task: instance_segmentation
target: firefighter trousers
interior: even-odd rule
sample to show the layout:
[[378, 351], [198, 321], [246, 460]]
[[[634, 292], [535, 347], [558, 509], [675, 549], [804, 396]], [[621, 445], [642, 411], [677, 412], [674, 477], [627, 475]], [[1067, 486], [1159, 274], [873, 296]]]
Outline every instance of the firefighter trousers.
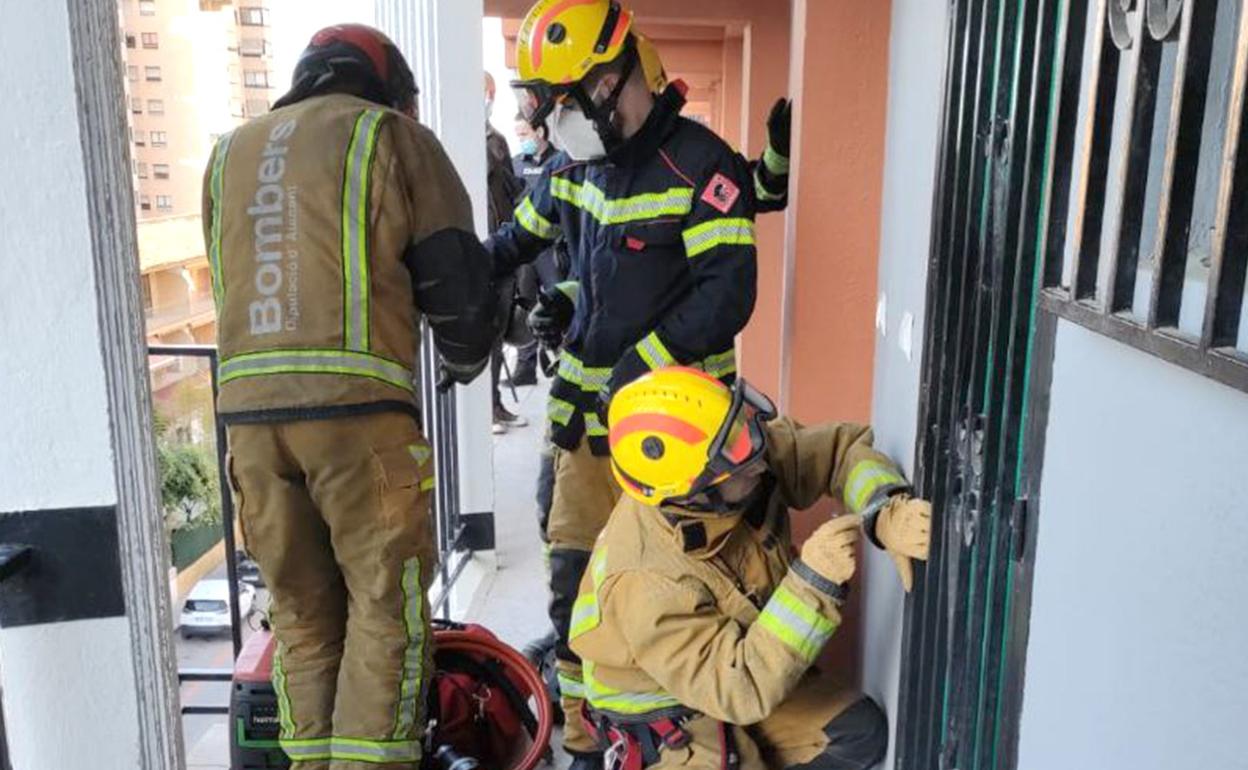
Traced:
[[811, 674], [805, 677], [790, 697], [760, 723], [746, 727], [725, 726], [732, 731], [732, 741], [722, 741], [719, 722], [703, 715], [695, 716], [683, 725], [690, 742], [679, 748], [661, 748], [658, 761], [646, 770], [666, 770], [679, 767], [683, 770], [723, 770], [729, 766], [723, 755], [726, 749], [735, 751], [739, 770], [867, 770], [876, 766], [885, 756], [888, 740], [888, 725], [884, 713], [873, 700], [857, 692], [842, 687], [832, 679]]
[[390, 412], [323, 420], [229, 426], [229, 474], [246, 547], [259, 566], [273, 599], [270, 614], [278, 643], [273, 676], [279, 703], [282, 746], [299, 770], [413, 770], [419, 766], [426, 689], [432, 669], [426, 590], [437, 560], [428, 503], [433, 485], [431, 450], [411, 416]]
[[596, 743], [579, 718], [584, 692], [580, 659], [569, 649], [568, 640], [571, 612], [594, 544], [622, 493], [611, 470], [609, 458], [592, 455], [588, 441], [583, 439], [575, 450], [569, 451], [558, 448], [554, 450], [554, 492], [546, 530], [550, 551], [550, 582], [551, 596], [549, 613], [558, 637], [556, 655], [562, 707], [566, 718], [564, 729], [564, 747], [568, 752], [585, 753], [598, 751]]

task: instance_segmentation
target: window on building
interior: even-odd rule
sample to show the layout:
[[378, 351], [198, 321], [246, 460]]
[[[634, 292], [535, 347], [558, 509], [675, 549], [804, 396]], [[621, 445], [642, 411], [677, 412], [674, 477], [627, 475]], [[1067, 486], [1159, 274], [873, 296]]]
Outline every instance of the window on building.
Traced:
[[269, 50], [267, 41], [257, 38], [245, 38], [240, 41], [239, 51], [242, 56], [255, 57], [268, 56]]
[[131, 137], [134, 144], [141, 147], [145, 145], [145, 133], [141, 130], [131, 128]]
[[133, 114], [142, 114], [142, 100], [137, 97], [132, 97], [130, 100], [130, 109]]
[[151, 200], [149, 195], [144, 194], [139, 196], [140, 206], [141, 211], [150, 211], [152, 207]]
[[1046, 152], [1051, 193], [1044, 236], [1044, 306], [1063, 318], [1248, 392], [1248, 295], [1244, 292], [1248, 260], [1248, 169], [1248, 102], [1241, 91], [1248, 64], [1236, 33], [1241, 20], [1222, 12], [1225, 1], [1193, 5], [1190, 20], [1166, 13], [1167, 4], [1138, 6], [1129, 23], [1124, 4], [1102, 5], [1098, 24], [1070, 24], [1082, 40], [1067, 56], [1062, 90], [1056, 91], [1053, 139]]
[[167, 180], [170, 176], [170, 167], [168, 164], [158, 163], [152, 166], [153, 175], [155, 179], [162, 179]]
[[155, 197], [157, 210], [166, 211], [173, 209], [172, 196], [168, 195], [157, 195]]
[[270, 85], [270, 73], [262, 70], [244, 71], [244, 82], [247, 87], [258, 88], [268, 88]]
[[161, 66], [145, 66], [144, 71], [145, 79], [150, 82], [157, 82], [162, 80]]
[[143, 49], [159, 49], [158, 33], [152, 32], [145, 32], [140, 34]]
[[244, 7], [239, 9], [239, 23], [244, 26], [267, 26], [267, 11], [262, 8], [248, 8]]
[[270, 108], [269, 100], [261, 99], [249, 99], [246, 101], [247, 117], [254, 117], [265, 114]]
[[140, 179], [148, 179], [148, 164], [144, 162], [135, 162], [136, 175]]
[[154, 148], [167, 146], [167, 132], [163, 131], [151, 131], [149, 136], [151, 145]]
[[162, 99], [149, 99], [147, 102], [147, 112], [151, 115], [163, 115], [165, 111], [164, 107], [164, 103]]
[[127, 77], [130, 82], [138, 82], [138, 67], [130, 64], [127, 68]]
[[156, 13], [156, 4], [155, 0], [139, 0], [138, 5], [140, 15], [147, 16], [154, 16]]
[[130, 34], [125, 34], [125, 45], [127, 49], [134, 49], [136, 46], [136, 39], [134, 35]]

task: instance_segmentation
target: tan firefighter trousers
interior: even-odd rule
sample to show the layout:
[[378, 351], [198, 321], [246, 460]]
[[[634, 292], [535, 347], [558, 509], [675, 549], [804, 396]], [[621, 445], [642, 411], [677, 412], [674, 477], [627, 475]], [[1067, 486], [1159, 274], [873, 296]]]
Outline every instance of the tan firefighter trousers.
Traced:
[[412, 416], [390, 412], [333, 419], [229, 426], [230, 476], [246, 547], [257, 562], [272, 596], [271, 617], [278, 642], [273, 679], [279, 702], [282, 745], [298, 770], [406, 770], [419, 767], [427, 675], [432, 669], [426, 590], [437, 560], [428, 504], [433, 486], [431, 453]]
[[597, 751], [598, 747], [580, 718], [584, 689], [580, 660], [567, 646], [572, 606], [578, 593], [581, 579], [598, 535], [604, 527], [622, 492], [611, 470], [610, 458], [594, 456], [584, 438], [574, 451], [555, 448], [554, 463], [555, 482], [552, 505], [546, 531], [550, 550], [551, 619], [557, 632], [556, 661], [562, 708], [565, 714], [564, 747], [570, 752], [587, 753]]

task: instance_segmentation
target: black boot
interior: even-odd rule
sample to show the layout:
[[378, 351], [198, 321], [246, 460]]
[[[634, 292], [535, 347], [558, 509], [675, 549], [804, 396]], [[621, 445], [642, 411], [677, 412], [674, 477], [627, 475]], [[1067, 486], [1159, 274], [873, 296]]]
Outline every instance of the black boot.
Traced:
[[574, 752], [568, 751], [572, 758], [572, 762], [569, 766], [569, 770], [603, 770], [603, 754], [599, 752], [589, 753]]

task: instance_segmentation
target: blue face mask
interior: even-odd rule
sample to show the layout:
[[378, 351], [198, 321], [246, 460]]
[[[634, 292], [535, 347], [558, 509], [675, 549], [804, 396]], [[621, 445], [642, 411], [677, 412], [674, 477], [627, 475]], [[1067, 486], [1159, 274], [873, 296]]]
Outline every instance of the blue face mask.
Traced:
[[534, 138], [530, 137], [522, 140], [520, 143], [520, 150], [523, 155], [530, 156], [537, 156], [539, 149], [538, 141]]

